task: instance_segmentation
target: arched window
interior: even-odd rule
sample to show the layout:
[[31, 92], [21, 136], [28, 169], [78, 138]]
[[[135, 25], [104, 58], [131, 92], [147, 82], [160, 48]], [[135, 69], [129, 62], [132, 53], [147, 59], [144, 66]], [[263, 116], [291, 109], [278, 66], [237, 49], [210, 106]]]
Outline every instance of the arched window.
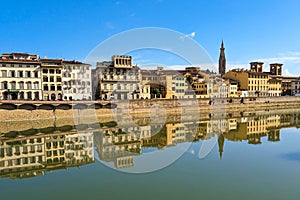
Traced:
[[34, 89], [39, 89], [39, 82], [37, 81], [35, 82], [34, 83]]
[[7, 81], [5, 81], [1, 83], [1, 88], [4, 89], [8, 89], [8, 85]]
[[28, 100], [32, 100], [32, 92], [27, 92], [27, 98]]
[[32, 84], [29, 80], [26, 84], [27, 84], [27, 89], [32, 89]]
[[24, 92], [20, 92], [19, 95], [19, 99], [24, 100]]
[[18, 81], [19, 89], [24, 89], [24, 83], [25, 82], [21, 81], [19, 83]]
[[13, 89], [16, 89], [16, 83], [17, 82], [14, 81], [10, 82], [11, 87], [9, 88]]

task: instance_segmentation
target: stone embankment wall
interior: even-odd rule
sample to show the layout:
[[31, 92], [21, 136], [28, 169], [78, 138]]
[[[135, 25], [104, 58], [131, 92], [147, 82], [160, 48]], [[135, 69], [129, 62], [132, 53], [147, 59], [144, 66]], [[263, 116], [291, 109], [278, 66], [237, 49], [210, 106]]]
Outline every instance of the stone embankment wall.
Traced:
[[34, 110], [18, 109], [10, 110], [0, 109], [0, 122], [7, 122], [28, 121], [30, 123], [37, 120], [45, 120], [45, 122], [53, 122], [54, 124], [55, 119], [62, 123], [68, 124], [71, 120], [74, 123], [91, 123], [99, 121], [113, 121], [118, 116], [127, 115], [135, 118], [161, 114], [172, 115], [172, 114], [179, 115], [200, 114], [237, 112], [244, 112], [263, 111], [271, 109], [300, 108], [300, 97], [274, 97], [270, 98], [248, 98], [244, 99], [242, 104], [240, 98], [232, 99], [182, 99], [178, 100], [164, 99], [138, 100], [122, 101], [115, 101], [110, 103], [117, 105], [117, 108], [110, 109], [106, 108], [90, 109], [73, 109], [65, 110], [61, 109], [49, 110], [38, 109]]

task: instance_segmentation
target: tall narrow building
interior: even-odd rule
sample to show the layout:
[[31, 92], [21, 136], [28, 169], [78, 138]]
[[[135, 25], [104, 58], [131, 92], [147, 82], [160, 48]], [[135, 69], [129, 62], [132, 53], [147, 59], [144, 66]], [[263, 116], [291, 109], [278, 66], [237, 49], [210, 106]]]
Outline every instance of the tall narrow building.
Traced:
[[224, 75], [226, 71], [226, 63], [225, 50], [223, 40], [222, 41], [220, 50], [219, 63], [219, 74]]

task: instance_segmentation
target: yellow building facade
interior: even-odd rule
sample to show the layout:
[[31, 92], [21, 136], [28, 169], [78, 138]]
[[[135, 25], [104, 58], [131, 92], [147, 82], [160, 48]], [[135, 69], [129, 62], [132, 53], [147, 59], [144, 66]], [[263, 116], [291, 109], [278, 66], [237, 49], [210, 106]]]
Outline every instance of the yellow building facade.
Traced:
[[282, 90], [282, 86], [281, 88], [282, 82], [282, 81], [278, 79], [271, 79], [268, 81], [269, 87], [269, 96], [272, 97], [281, 96]]
[[269, 75], [265, 73], [261, 72], [250, 71], [241, 69], [235, 69], [228, 72], [224, 75], [224, 77], [238, 82], [239, 90], [242, 91], [248, 91], [248, 95], [251, 97], [267, 97], [269, 94], [269, 85], [268, 83], [269, 79]]

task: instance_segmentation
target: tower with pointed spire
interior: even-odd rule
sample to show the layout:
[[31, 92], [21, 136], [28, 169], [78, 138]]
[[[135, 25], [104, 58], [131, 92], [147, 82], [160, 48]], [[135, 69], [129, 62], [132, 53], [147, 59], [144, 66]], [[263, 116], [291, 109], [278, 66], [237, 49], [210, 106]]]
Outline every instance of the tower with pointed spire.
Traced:
[[223, 40], [222, 41], [220, 50], [219, 63], [219, 74], [224, 75], [226, 71], [226, 63], [225, 50]]
[[219, 151], [220, 159], [222, 159], [223, 152], [224, 142], [224, 135], [222, 134], [220, 134], [218, 138]]

